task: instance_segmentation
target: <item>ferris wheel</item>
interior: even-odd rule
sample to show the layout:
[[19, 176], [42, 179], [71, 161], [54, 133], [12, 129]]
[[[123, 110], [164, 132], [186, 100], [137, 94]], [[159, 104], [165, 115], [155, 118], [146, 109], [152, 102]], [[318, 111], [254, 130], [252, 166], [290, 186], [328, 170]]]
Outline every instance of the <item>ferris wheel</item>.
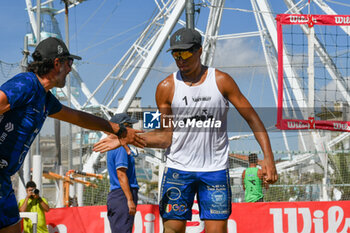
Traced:
[[[73, 65], [71, 79], [78, 83], [77, 87], [84, 97], [77, 99], [67, 87], [57, 91], [63, 98], [69, 98], [70, 103], [77, 109], [102, 112], [105, 118], [109, 118], [111, 112], [118, 113], [127, 111], [147, 77], [151, 69], [174, 28], [179, 24], [183, 26], [192, 21], [189, 9], [194, 9], [188, 5], [193, 5], [195, 1], [183, 0], [155, 0], [156, 13], [137, 39], [94, 90], [90, 91]], [[274, 5], [265, 0], [250, 0], [251, 9], [234, 9], [225, 7], [225, 0], [199, 0], [198, 4], [209, 9], [206, 28], [195, 28], [204, 36], [202, 60], [203, 64], [210, 66], [214, 63], [217, 44], [219, 40], [230, 40], [240, 38], [258, 37], [260, 40], [275, 106], [277, 106], [279, 100], [278, 93], [279, 44], [278, 39], [276, 17], [273, 9]], [[46, 1], [40, 4], [40, 8], [33, 6], [31, 0], [25, 0], [32, 30], [34, 32], [27, 35], [28, 43], [34, 46], [41, 39], [51, 36], [62, 38], [60, 30], [55, 16], [66, 11], [71, 8], [85, 3], [84, 1], [74, 0], [66, 0], [66, 9], [59, 10], [55, 9], [53, 0]], [[289, 89], [284, 94], [284, 100], [289, 106], [303, 108], [307, 106], [307, 96], [311, 93], [310, 89], [304, 89], [301, 85], [302, 81], [297, 77], [300, 72], [290, 55], [285, 54], [285, 63], [290, 62], [289, 68], [285, 69], [285, 88]], [[349, 132], [345, 131], [328, 141], [317, 131], [307, 132], [298, 131], [303, 151], [310, 151], [311, 148], [317, 152], [323, 164], [326, 164], [326, 153], [331, 150], [338, 143], [349, 137]], [[220, 26], [222, 22], [222, 18], [224, 10], [242, 10], [249, 11], [254, 19], [258, 30], [251, 32], [243, 32], [228, 34], [220, 34]], [[309, 0], [302, 0], [297, 2], [293, 0], [284, 0], [287, 9], [286, 14], [303, 15], [313, 14], [317, 9], [318, 14], [335, 15], [339, 14], [333, 10], [331, 5], [340, 4], [346, 7], [350, 7], [345, 1]], [[331, 68], [325, 63], [320, 63], [331, 75], [339, 87], [338, 82], [340, 82], [344, 90], [349, 88], [350, 83], [344, 82], [344, 76], [337, 71], [336, 66]], [[98, 153], [92, 153], [85, 169], [90, 169], [99, 157]], [[325, 56], [331, 57], [326, 50], [322, 50], [322, 40], [316, 39], [316, 49]], [[287, 153], [291, 150], [286, 132], [282, 129], [281, 133]], [[44, 17], [51, 26], [50, 32], [45, 29]], [[186, 9], [189, 18], [185, 21], [180, 19]], [[343, 34], [350, 35], [349, 26], [342, 28]], [[290, 166], [294, 161], [287, 163], [281, 164], [278, 169]], [[105, 93], [104, 101], [99, 102], [97, 96]], [[111, 107], [120, 99], [117, 109]], [[302, 159], [308, 159], [311, 154], [304, 154]], [[306, 143], [309, 138], [312, 142], [312, 147]], [[350, 105], [349, 99], [345, 98], [346, 104]], [[296, 34], [304, 33], [307, 38], [307, 32], [298, 32]], [[233, 136], [232, 139], [240, 138], [240, 136]], [[283, 46], [287, 50], [287, 44]]]

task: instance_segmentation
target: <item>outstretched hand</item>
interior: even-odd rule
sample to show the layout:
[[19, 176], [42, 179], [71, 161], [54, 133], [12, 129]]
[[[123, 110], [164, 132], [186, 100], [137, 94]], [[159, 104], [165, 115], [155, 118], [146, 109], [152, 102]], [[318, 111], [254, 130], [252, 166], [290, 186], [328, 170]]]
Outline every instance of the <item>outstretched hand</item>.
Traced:
[[128, 154], [130, 155], [131, 153], [130, 149], [127, 144], [132, 144], [138, 147], [143, 148], [146, 144], [144, 139], [139, 135], [136, 133], [142, 133], [143, 131], [130, 128], [127, 128], [127, 132], [119, 138], [115, 135], [114, 134], [110, 134], [105, 138], [94, 144], [93, 151], [103, 153], [117, 148], [121, 146], [123, 146]]
[[119, 139], [116, 135], [112, 134], [109, 134], [107, 137], [94, 144], [93, 149], [93, 151], [98, 152], [99, 152], [103, 153], [108, 151], [111, 150], [115, 149], [121, 146], [120, 140]]
[[263, 179], [264, 183], [268, 184], [272, 184], [276, 182], [278, 179], [278, 177], [276, 169], [275, 163], [273, 160], [265, 158], [263, 161], [262, 168], [263, 175]]

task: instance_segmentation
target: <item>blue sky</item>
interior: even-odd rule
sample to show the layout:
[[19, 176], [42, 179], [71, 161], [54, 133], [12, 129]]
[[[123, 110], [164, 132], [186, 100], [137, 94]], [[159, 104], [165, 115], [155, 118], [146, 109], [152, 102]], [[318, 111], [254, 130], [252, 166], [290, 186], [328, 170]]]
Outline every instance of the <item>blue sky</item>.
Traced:
[[[155, 1], [135, 0], [88, 0], [69, 10], [70, 38], [70, 52], [81, 56], [84, 60], [76, 63], [78, 71], [91, 92], [96, 87], [123, 55], [131, 45], [139, 36], [156, 7]], [[244, 67], [249, 64], [258, 65], [264, 64], [264, 59], [259, 38], [249, 38], [251, 39], [218, 42], [214, 64], [230, 74], [236, 81], [245, 95], [255, 107], [270, 107], [275, 105], [269, 80], [265, 69]], [[30, 32], [29, 20], [24, 0], [15, 0], [11, 1], [0, 1], [0, 28], [1, 32], [0, 43], [0, 61], [8, 63], [17, 63], [22, 59], [23, 38], [26, 33]], [[234, 0], [226, 0], [225, 8], [219, 34], [226, 34], [255, 31], [257, 30], [254, 16], [251, 10], [250, 1]], [[177, 69], [169, 53], [165, 52], [169, 45], [168, 41], [156, 62], [152, 71], [147, 78], [137, 96], [141, 96], [143, 100], [143, 106], [155, 106], [154, 96], [156, 85], [169, 74]], [[195, 15], [195, 25], [204, 32], [207, 22], [208, 8], [197, 6], [201, 11]], [[348, 0], [340, 0], [336, 1], [325, 1], [339, 14], [345, 14], [349, 12], [349, 7], [335, 3], [343, 3], [348, 4]], [[287, 9], [282, 0], [270, 0], [270, 4], [274, 14], [284, 13]], [[274, 140], [276, 150], [283, 150], [284, 148], [279, 136], [270, 135]], [[4, 83], [13, 70], [1, 70], [0, 75], [0, 83]], [[254, 150], [258, 147], [251, 136], [244, 144], [248, 145], [246, 150]], [[57, 16], [62, 34], [64, 32], [64, 13]], [[318, 14], [322, 13], [313, 2], [311, 8], [311, 13]], [[61, 9], [65, 6], [61, 1], [55, 0], [55, 8]], [[294, 138], [294, 147], [296, 147], [295, 134], [290, 132], [290, 138]], [[103, 97], [103, 92], [97, 96], [100, 102]], [[34, 0], [32, 5], [36, 5], [36, 0]], [[302, 6], [307, 0], [301, 2]], [[307, 8], [303, 11], [307, 14]], [[201, 2], [196, 0], [195, 4]]]

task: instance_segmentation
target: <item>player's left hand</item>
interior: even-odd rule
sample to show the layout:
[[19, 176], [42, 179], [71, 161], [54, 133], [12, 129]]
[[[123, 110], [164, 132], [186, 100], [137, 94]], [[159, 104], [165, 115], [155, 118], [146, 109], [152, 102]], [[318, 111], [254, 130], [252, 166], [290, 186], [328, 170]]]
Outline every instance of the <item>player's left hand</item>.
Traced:
[[271, 184], [275, 183], [278, 179], [278, 177], [274, 160], [267, 158], [266, 157], [263, 161], [262, 169], [263, 175], [263, 179], [264, 183]]

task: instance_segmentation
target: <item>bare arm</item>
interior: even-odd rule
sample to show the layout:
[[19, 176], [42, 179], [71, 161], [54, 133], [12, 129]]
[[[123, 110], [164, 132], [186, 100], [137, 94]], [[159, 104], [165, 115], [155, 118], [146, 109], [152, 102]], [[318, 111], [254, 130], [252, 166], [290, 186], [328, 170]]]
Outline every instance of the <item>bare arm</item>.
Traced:
[[[161, 123], [163, 122], [164, 118], [167, 122], [172, 120], [172, 115], [171, 104], [174, 93], [174, 85], [173, 76], [171, 75], [165, 79], [157, 85], [156, 96], [156, 100], [157, 106], [161, 114]], [[146, 142], [146, 146], [152, 148], [166, 148], [170, 146], [172, 139], [172, 134], [173, 128], [171, 127], [167, 128], [163, 128], [161, 124], [161, 129], [155, 130], [142, 134], [142, 136]]]
[[[120, 128], [119, 129], [119, 124], [114, 123], [88, 113], [70, 108], [62, 105], [62, 110], [56, 113], [49, 116], [53, 118], [71, 123], [81, 127], [93, 130], [103, 131], [114, 134], [118, 132]], [[145, 143], [143, 139], [136, 133], [140, 133], [144, 131], [127, 128], [127, 133], [123, 137], [119, 138], [119, 146], [123, 146], [127, 151], [130, 155], [130, 150], [127, 144], [132, 144], [138, 147], [144, 147]]]
[[0, 114], [2, 114], [10, 110], [10, 105], [7, 98], [6, 94], [2, 91], [0, 89]]
[[104, 131], [110, 133], [114, 133], [118, 132], [119, 128], [119, 125], [108, 121], [104, 119], [85, 112], [73, 109], [63, 105], [61, 111], [58, 112], [54, 114], [50, 115], [50, 117], [67, 122], [68, 122], [75, 125], [92, 130], [100, 131]]
[[45, 201], [41, 199], [43, 198], [39, 197], [39, 202], [41, 206], [45, 212], [49, 212], [50, 208], [47, 204], [48, 203], [44, 202]]
[[270, 142], [269, 137], [263, 124], [259, 117], [249, 102], [240, 91], [237, 85], [233, 79], [227, 74], [220, 71], [216, 71], [216, 79], [219, 89], [225, 98], [227, 98], [236, 108], [240, 114], [246, 121], [252, 130], [256, 139], [258, 142], [264, 154], [263, 173], [266, 175], [265, 180], [270, 183], [276, 182], [278, 178], [275, 165], [274, 158], [272, 151]]
[[133, 197], [130, 189], [129, 182], [126, 172], [127, 168], [118, 168], [117, 170], [117, 174], [120, 185], [126, 197], [128, 206], [129, 208], [129, 215], [135, 215], [136, 211], [136, 206], [133, 200]]
[[[157, 88], [156, 95], [156, 100], [158, 108], [161, 114], [161, 119], [166, 118], [171, 118], [172, 113], [171, 108], [171, 103], [174, 91], [174, 85], [173, 80], [171, 74], [159, 84]], [[172, 139], [172, 128], [160, 129], [154, 130], [146, 133], [140, 134], [144, 141], [146, 147], [153, 148], [166, 148], [170, 146]], [[120, 146], [120, 142], [116, 136], [110, 135], [106, 138], [101, 140], [95, 144], [93, 150], [99, 152], [105, 152], [116, 148]]]
[[28, 193], [24, 201], [20, 207], [19, 205], [19, 212], [26, 212], [27, 210], [28, 201], [30, 197], [30, 194], [28, 197]]

